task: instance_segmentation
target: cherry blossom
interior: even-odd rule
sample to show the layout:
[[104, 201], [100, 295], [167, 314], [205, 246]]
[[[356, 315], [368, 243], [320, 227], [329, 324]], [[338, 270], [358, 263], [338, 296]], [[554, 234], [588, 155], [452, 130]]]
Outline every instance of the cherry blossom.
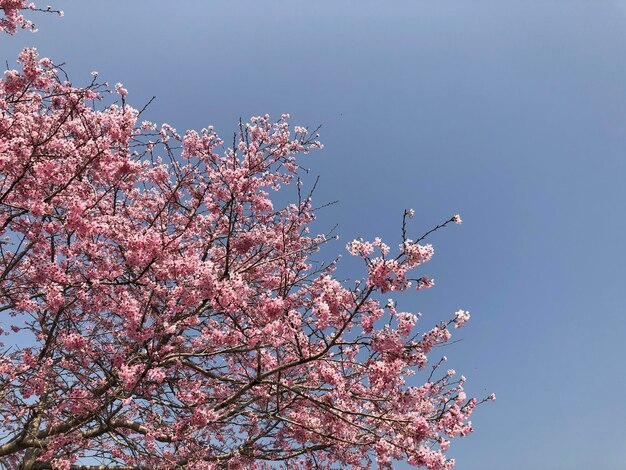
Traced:
[[28, 29], [34, 32], [37, 31], [34, 23], [30, 20], [25, 18], [22, 13], [24, 11], [35, 11], [55, 13], [63, 17], [63, 11], [55, 10], [50, 6], [43, 8], [39, 8], [33, 3], [26, 0], [0, 0], [0, 9], [4, 15], [0, 19], [0, 32], [5, 32], [11, 35], [15, 34], [18, 28], [23, 29]]
[[[120, 84], [111, 89], [96, 82], [79, 89], [64, 80], [49, 59], [39, 59], [35, 50], [26, 48], [19, 56], [20, 70], [8, 70], [0, 82], [0, 245], [0, 310], [5, 342], [0, 359], [0, 465], [7, 468], [41, 469], [138, 468], [165, 469], [271, 468], [278, 463], [294, 468], [392, 468], [397, 460], [428, 469], [450, 469], [455, 462], [445, 456], [452, 438], [472, 432], [469, 419], [478, 402], [463, 392], [464, 378], [455, 379], [455, 372], [421, 377], [435, 348], [451, 340], [449, 325], [462, 326], [470, 315], [461, 309], [449, 320], [433, 326], [421, 325], [418, 314], [396, 311], [397, 303], [381, 294], [433, 285], [427, 276], [409, 277], [433, 257], [433, 248], [420, 237], [408, 238], [406, 219], [399, 251], [395, 255], [381, 239], [351, 241], [346, 248], [364, 263], [364, 279], [352, 285], [335, 277], [336, 262], [320, 263], [318, 253], [333, 237], [309, 234], [315, 215], [311, 194], [303, 194], [298, 174], [302, 157], [322, 147], [316, 132], [300, 126], [291, 131], [288, 114], [273, 122], [267, 114], [240, 123], [233, 143], [223, 141], [212, 127], [180, 133], [173, 126], [142, 121], [140, 112], [126, 104], [128, 91]], [[294, 203], [281, 206], [271, 199], [272, 192], [292, 190]], [[6, 16], [22, 26], [8, 7], [22, 8], [22, 2], [2, 2]], [[457, 215], [431, 231], [461, 219]]]
[[459, 328], [463, 326], [470, 318], [470, 316], [469, 312], [462, 310], [458, 310], [455, 314], [455, 328]]

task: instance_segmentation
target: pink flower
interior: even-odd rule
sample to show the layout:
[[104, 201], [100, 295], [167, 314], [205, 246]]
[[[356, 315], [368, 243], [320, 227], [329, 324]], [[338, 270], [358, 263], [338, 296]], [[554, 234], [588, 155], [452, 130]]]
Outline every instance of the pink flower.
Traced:
[[455, 314], [455, 328], [459, 328], [463, 326], [470, 318], [470, 316], [469, 312], [462, 310], [458, 310]]
[[121, 83], [117, 83], [115, 87], [115, 91], [121, 95], [121, 96], [125, 97], [128, 93], [127, 89], [125, 89]]
[[156, 368], [150, 369], [147, 374], [147, 379], [151, 381], [153, 381], [159, 383], [163, 382], [163, 381], [166, 375], [165, 372], [166, 371], [162, 368], [158, 367]]
[[66, 348], [70, 351], [82, 350], [87, 344], [87, 339], [83, 336], [77, 333], [71, 333], [63, 337], [62, 336], [62, 341]]

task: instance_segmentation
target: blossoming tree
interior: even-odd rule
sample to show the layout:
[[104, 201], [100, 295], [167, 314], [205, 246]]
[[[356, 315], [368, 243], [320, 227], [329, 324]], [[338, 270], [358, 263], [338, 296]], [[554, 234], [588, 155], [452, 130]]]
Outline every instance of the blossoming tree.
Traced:
[[[428, 352], [450, 339], [450, 326], [459, 327], [470, 317], [464, 310], [426, 331], [416, 326], [417, 315], [396, 311], [395, 302], [380, 303], [381, 294], [432, 285], [424, 275], [412, 280], [408, 273], [430, 259], [433, 248], [407, 236], [410, 211], [405, 212], [400, 250], [395, 254], [381, 241], [354, 240], [346, 248], [364, 261], [365, 277], [351, 287], [333, 278], [335, 263], [319, 264], [309, 258], [327, 241], [325, 235], [310, 236], [308, 226], [315, 217], [310, 195], [302, 194], [297, 156], [321, 147], [315, 134], [300, 126], [290, 131], [286, 114], [274, 123], [265, 115], [240, 124], [231, 146], [226, 146], [212, 128], [179, 136], [172, 126], [140, 122], [140, 112], [126, 104], [126, 91], [120, 84], [111, 90], [96, 81], [80, 89], [61, 79], [52, 62], [25, 48], [18, 59], [22, 69], [7, 71], [0, 83], [0, 320], [4, 341], [0, 356], [0, 467], [14, 469], [102, 469], [333, 468], [391, 468], [394, 459], [430, 469], [452, 468], [454, 461], [445, 457], [450, 438], [471, 432], [468, 419], [478, 402], [463, 393], [464, 378], [456, 379], [453, 371], [438, 373], [439, 361], [429, 365]], [[269, 192], [282, 190], [296, 180], [293, 205], [274, 207]], [[406, 380], [418, 370], [426, 370], [425, 383], [410, 385]], [[0, 4], [12, 24], [21, 24], [7, 9], [7, 0]], [[461, 220], [457, 215], [436, 228]], [[117, 103], [99, 105], [113, 95]]]

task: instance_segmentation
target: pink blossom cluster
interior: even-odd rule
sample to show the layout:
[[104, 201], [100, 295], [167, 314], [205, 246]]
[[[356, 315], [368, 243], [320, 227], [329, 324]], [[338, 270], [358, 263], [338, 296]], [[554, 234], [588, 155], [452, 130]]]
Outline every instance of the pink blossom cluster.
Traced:
[[49, 6], [45, 9], [40, 9], [33, 3], [26, 0], [0, 0], [0, 10], [2, 10], [3, 15], [0, 19], [0, 32], [5, 32], [11, 35], [16, 33], [18, 28], [23, 29], [29, 29], [36, 32], [36, 28], [33, 22], [27, 19], [22, 15], [22, 11], [26, 10], [35, 11], [53, 12], [63, 17], [63, 12], [59, 10], [54, 10]]
[[459, 328], [463, 326], [470, 319], [470, 315], [469, 312], [462, 310], [458, 310], [455, 314], [455, 318], [454, 320], [455, 324], [455, 328]]
[[[112, 468], [262, 469], [281, 461], [290, 468], [392, 468], [396, 460], [435, 470], [451, 468], [455, 462], [445, 456], [451, 438], [468, 434], [476, 400], [464, 396], [463, 383], [451, 374], [427, 378], [419, 387], [406, 380], [427, 365], [433, 348], [450, 340], [449, 323], [459, 327], [470, 317], [465, 311], [431, 329], [419, 328], [418, 315], [397, 311], [393, 300], [385, 305], [377, 300], [380, 293], [408, 289], [410, 272], [432, 258], [432, 247], [405, 239], [396, 258], [381, 240], [351, 242], [347, 248], [366, 263], [367, 279], [352, 288], [334, 277], [335, 264], [323, 265], [312, 259], [328, 238], [308, 234], [315, 215], [310, 197], [299, 196], [295, 203], [278, 206], [269, 195], [291, 184], [299, 172], [298, 156], [322, 147], [315, 134], [300, 126], [291, 132], [287, 114], [275, 121], [264, 115], [241, 123], [233, 144], [225, 144], [212, 127], [180, 134], [172, 126], [139, 121], [139, 112], [125, 103], [127, 92], [121, 84], [111, 90], [96, 83], [77, 89], [58, 76], [51, 62], [27, 48], [19, 57], [22, 70], [8, 70], [0, 84], [0, 237], [0, 305], [2, 325], [10, 325], [31, 341], [6, 349], [0, 357], [0, 464], [8, 468], [75, 468], [97, 459]], [[111, 94], [122, 102], [106, 105]], [[431, 281], [420, 276], [417, 287]]]
[[[433, 254], [433, 248], [430, 244], [422, 245], [406, 238], [400, 246], [400, 255], [392, 260], [386, 258], [390, 251], [390, 247], [377, 236], [373, 242], [368, 242], [358, 238], [347, 244], [346, 249], [354, 256], [358, 256], [366, 260], [368, 269], [367, 286], [379, 289], [383, 293], [390, 291], [401, 291], [411, 287], [412, 283], [407, 277], [407, 272], [430, 260]], [[424, 276], [417, 280], [417, 290], [433, 286], [433, 282]], [[371, 256], [376, 248], [380, 251], [381, 256], [372, 258]]]

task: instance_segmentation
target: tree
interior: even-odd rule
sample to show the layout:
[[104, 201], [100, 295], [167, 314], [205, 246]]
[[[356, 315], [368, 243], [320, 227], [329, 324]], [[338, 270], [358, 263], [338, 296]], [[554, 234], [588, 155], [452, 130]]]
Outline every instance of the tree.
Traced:
[[[0, 255], [0, 308], [7, 341], [0, 357], [0, 466], [23, 469], [158, 469], [269, 468], [280, 464], [293, 468], [370, 467], [375, 459], [380, 468], [390, 468], [394, 459], [433, 469], [452, 468], [454, 461], [445, 457], [450, 438], [472, 432], [468, 419], [478, 402], [463, 393], [464, 378], [456, 379], [454, 370], [434, 376], [445, 358], [432, 365], [425, 384], [409, 387], [406, 379], [429, 364], [427, 353], [450, 339], [450, 326], [461, 327], [470, 317], [465, 310], [421, 334], [416, 329], [417, 315], [396, 311], [395, 302], [380, 303], [380, 294], [433, 285], [426, 276], [411, 280], [408, 273], [430, 259], [433, 248], [407, 236], [412, 210], [404, 213], [401, 248], [395, 257], [379, 238], [371, 243], [358, 239], [348, 243], [348, 252], [365, 260], [366, 278], [351, 287], [333, 278], [336, 262], [325, 264], [311, 258], [331, 237], [310, 235], [308, 226], [315, 218], [311, 195], [302, 193], [297, 156], [322, 147], [315, 132], [299, 126], [291, 132], [286, 114], [273, 123], [267, 115], [242, 123], [227, 149], [212, 127], [180, 136], [172, 126], [140, 121], [141, 112], [126, 104], [126, 90], [119, 84], [111, 90], [94, 76], [91, 84], [81, 89], [60, 78], [60, 69], [28, 48], [20, 54], [21, 71], [9, 70], [0, 82]], [[295, 203], [275, 209], [269, 191], [284, 191], [296, 180]], [[456, 215], [428, 233], [460, 220]]]

